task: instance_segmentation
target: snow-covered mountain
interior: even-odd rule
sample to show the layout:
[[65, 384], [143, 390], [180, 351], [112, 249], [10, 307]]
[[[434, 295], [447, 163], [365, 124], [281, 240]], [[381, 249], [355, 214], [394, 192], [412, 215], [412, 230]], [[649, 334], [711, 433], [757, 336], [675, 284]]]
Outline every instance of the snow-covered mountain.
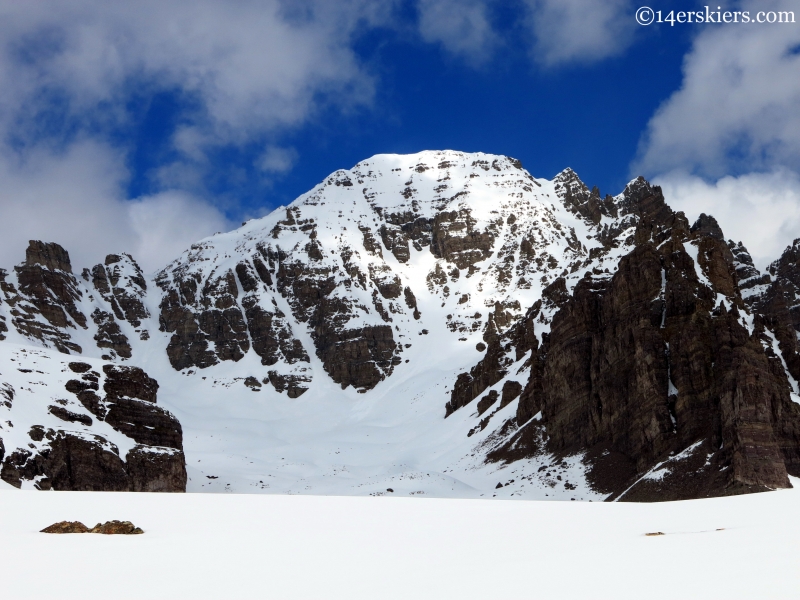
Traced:
[[[574, 499], [694, 497], [789, 486], [788, 473], [800, 475], [800, 361], [793, 308], [800, 280], [800, 256], [789, 252], [762, 276], [741, 244], [726, 243], [714, 219], [704, 215], [693, 226], [667, 206], [660, 190], [639, 178], [614, 198], [589, 189], [569, 168], [551, 180], [534, 178], [511, 157], [445, 151], [402, 156], [382, 154], [335, 173], [291, 204], [231, 232], [201, 240], [155, 275], [146, 277], [129, 255], [110, 255], [104, 263], [75, 276], [64, 248], [32, 241], [24, 263], [0, 275], [0, 394], [0, 434], [4, 448], [2, 479], [15, 485], [78, 489], [107, 486], [54, 476], [67, 453], [55, 440], [92, 440], [93, 453], [125, 474], [92, 481], [118, 481], [118, 489], [171, 489], [181, 484], [175, 463], [185, 457], [189, 491], [413, 495]], [[138, 454], [150, 456], [148, 477], [136, 479]], [[135, 382], [115, 393], [114, 378]], [[127, 420], [112, 415], [128, 406]]]

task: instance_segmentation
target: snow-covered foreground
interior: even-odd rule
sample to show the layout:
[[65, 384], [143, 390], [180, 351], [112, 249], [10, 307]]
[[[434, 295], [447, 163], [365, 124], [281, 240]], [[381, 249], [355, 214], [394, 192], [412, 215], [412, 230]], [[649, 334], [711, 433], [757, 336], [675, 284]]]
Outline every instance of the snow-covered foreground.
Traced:
[[[717, 499], [654, 504], [461, 500], [449, 499], [342, 497], [224, 494], [159, 495], [155, 494], [0, 491], [0, 587], [4, 598], [347, 598], [609, 598], [797, 598], [800, 594], [800, 502], [799, 479], [793, 479], [794, 490]], [[131, 520], [147, 532], [142, 536], [48, 535], [37, 533], [40, 528], [62, 519], [81, 520], [88, 525], [111, 519]], [[665, 536], [645, 537], [646, 532], [664, 531]]]

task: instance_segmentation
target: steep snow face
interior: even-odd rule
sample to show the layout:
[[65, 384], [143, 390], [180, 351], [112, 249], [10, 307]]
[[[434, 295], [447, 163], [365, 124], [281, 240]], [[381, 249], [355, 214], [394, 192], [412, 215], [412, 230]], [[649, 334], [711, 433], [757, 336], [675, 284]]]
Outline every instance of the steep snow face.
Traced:
[[[452, 152], [425, 152], [410, 156], [379, 155], [333, 175], [288, 206], [235, 231], [202, 240], [154, 277], [160, 296], [149, 296], [150, 310], [159, 320], [172, 369], [145, 353], [145, 367], [162, 382], [164, 402], [183, 422], [191, 490], [220, 490], [317, 493], [601, 499], [585, 481], [580, 456], [562, 460], [537, 451], [541, 439], [513, 440], [514, 431], [502, 426], [514, 418], [518, 389], [530, 375], [526, 355], [508, 367], [509, 377], [487, 390], [501, 400], [489, 427], [477, 425], [475, 407], [443, 419], [451, 383], [532, 306], [538, 310], [535, 335], [541, 339], [559, 306], [583, 276], [610, 277], [620, 257], [629, 251], [638, 218], [624, 203], [639, 183], [635, 180], [621, 196], [601, 198], [568, 169], [551, 181], [534, 178], [510, 157]], [[493, 448], [520, 445], [520, 460], [491, 455]]]
[[[238, 360], [252, 349], [266, 366], [275, 365], [280, 375], [307, 372], [308, 354], [316, 354], [335, 382], [366, 391], [392, 373], [419, 332], [461, 340], [473, 348], [487, 329], [506, 328], [526, 307], [535, 302], [560, 269], [586, 252], [574, 232], [560, 225], [552, 202], [558, 202], [552, 183], [535, 180], [510, 158], [445, 152], [428, 152], [410, 156], [377, 156], [346, 171], [338, 171], [289, 206], [233, 232], [202, 241], [159, 274], [156, 280], [167, 296], [161, 307], [162, 323], [169, 332], [199, 327], [188, 335], [173, 335], [170, 358], [174, 367], [209, 366], [221, 360]], [[220, 334], [201, 323], [222, 322]]]
[[425, 152], [411, 156], [379, 155], [333, 175], [288, 206], [230, 233], [214, 236], [196, 244], [155, 277], [164, 296], [159, 308], [162, 330], [172, 334], [167, 353], [174, 368], [209, 367], [223, 361], [239, 361], [251, 351], [275, 372], [274, 380], [314, 377], [308, 357], [315, 354], [335, 383], [365, 391], [373, 388], [407, 358], [407, 350], [419, 334], [430, 335], [445, 347], [458, 340], [470, 349], [508, 329], [531, 306], [545, 298], [540, 331], [545, 331], [558, 302], [590, 268], [612, 269], [636, 220], [634, 215], [619, 215], [613, 199], [600, 200], [569, 169], [552, 181], [535, 179], [510, 157], [452, 152]]

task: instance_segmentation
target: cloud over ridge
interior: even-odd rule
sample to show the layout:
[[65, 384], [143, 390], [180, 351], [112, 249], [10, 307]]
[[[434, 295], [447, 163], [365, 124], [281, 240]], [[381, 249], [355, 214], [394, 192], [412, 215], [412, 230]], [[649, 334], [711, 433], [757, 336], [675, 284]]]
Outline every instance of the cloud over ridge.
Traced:
[[[198, 179], [208, 167], [207, 150], [218, 145], [247, 143], [274, 132], [303, 123], [322, 102], [351, 106], [371, 102], [374, 82], [351, 49], [351, 38], [362, 25], [383, 22], [391, 5], [359, 0], [290, 3], [272, 0], [223, 3], [201, 0], [190, 4], [150, 0], [134, 3], [108, 3], [95, 0], [19, 2], [0, 1], [0, 171], [3, 175], [0, 203], [3, 213], [0, 254], [3, 264], [16, 264], [30, 236], [63, 242], [82, 265], [99, 249], [134, 252], [147, 268], [156, 268], [194, 240], [233, 225], [209, 200], [196, 196]], [[157, 171], [157, 193], [140, 198], [126, 199], [128, 147], [113, 138], [115, 131], [128, 125], [131, 117], [126, 104], [134, 93], [151, 94], [176, 90], [192, 101], [183, 106], [180, 124], [172, 135], [174, 158]], [[271, 174], [286, 172], [297, 159], [294, 149], [268, 145], [257, 167]]]
[[[634, 170], [648, 173], [684, 169], [706, 176], [717, 177], [728, 173], [770, 169], [778, 164], [800, 170], [800, 54], [796, 51], [800, 44], [800, 25], [745, 25], [704, 28], [695, 40], [692, 49], [684, 60], [682, 87], [666, 100], [651, 119], [642, 138], [639, 157], [634, 164]], [[763, 2], [753, 7], [762, 10], [769, 7]]]

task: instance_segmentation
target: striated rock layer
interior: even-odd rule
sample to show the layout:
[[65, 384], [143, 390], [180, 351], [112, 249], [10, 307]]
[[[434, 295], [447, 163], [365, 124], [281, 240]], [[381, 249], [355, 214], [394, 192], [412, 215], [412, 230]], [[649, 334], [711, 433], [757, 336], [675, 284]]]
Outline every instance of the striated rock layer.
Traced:
[[[505, 376], [503, 356], [514, 349], [518, 357], [532, 348], [530, 374], [517, 409], [516, 421], [521, 427], [545, 428], [547, 449], [560, 454], [586, 451], [599, 487], [626, 500], [669, 500], [789, 487], [788, 474], [797, 475], [800, 444], [800, 405], [791, 398], [792, 388], [783, 365], [773, 349], [770, 328], [784, 326], [786, 340], [797, 339], [786, 304], [791, 305], [791, 292], [776, 293], [774, 283], [761, 303], [774, 308], [777, 296], [782, 305], [767, 315], [748, 315], [738, 284], [740, 276], [731, 251], [714, 219], [704, 215], [691, 227], [683, 214], [670, 211], [659, 189], [640, 179], [629, 185], [619, 202], [621, 212], [635, 217], [635, 230], [627, 241], [631, 250], [620, 259], [614, 274], [587, 272], [553, 317], [543, 345], [534, 343], [536, 308], [504, 338], [505, 348], [496, 342], [478, 366], [458, 377], [447, 411], [463, 406]], [[792, 257], [785, 255], [775, 268], [787, 273]], [[689, 449], [680, 462], [673, 457]]]
[[[3, 382], [2, 387], [6, 400], [1, 407], [3, 443], [0, 447], [0, 479], [17, 488], [31, 486], [41, 490], [102, 491], [147, 491], [184, 492], [187, 482], [181, 425], [173, 415], [156, 405], [158, 383], [138, 367], [80, 362], [62, 362], [45, 351], [20, 348], [4, 355], [9, 361], [23, 366], [9, 376], [13, 383]], [[50, 391], [61, 397], [52, 401], [46, 391], [34, 391], [33, 386], [43, 386], [45, 382], [50, 382]], [[30, 425], [31, 418], [39, 422]]]

